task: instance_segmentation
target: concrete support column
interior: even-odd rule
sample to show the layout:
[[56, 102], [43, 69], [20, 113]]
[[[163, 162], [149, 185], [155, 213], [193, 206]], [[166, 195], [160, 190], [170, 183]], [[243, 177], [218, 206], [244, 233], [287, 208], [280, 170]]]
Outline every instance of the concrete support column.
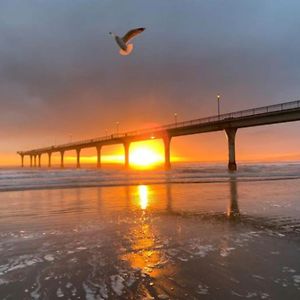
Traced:
[[80, 168], [80, 153], [81, 149], [76, 149], [77, 159], [77, 168]]
[[48, 154], [48, 166], [50, 169], [51, 165], [51, 158], [52, 154], [50, 151]]
[[165, 155], [165, 169], [167, 170], [171, 169], [170, 154], [170, 149], [171, 137], [169, 136], [167, 136], [163, 138], [164, 143]]
[[38, 166], [37, 165], [37, 158], [36, 160], [37, 156], [38, 155], [34, 155], [34, 167]]
[[21, 157], [21, 167], [24, 168], [24, 155], [20, 155]]
[[33, 165], [33, 162], [32, 155], [30, 155], [30, 167], [34, 166]]
[[64, 151], [62, 151], [60, 152], [61, 156], [61, 168], [64, 168]]
[[38, 167], [41, 168], [41, 154], [39, 154], [38, 157]]
[[96, 148], [97, 152], [97, 168], [101, 168], [101, 149], [102, 147], [101, 146], [97, 146]]
[[124, 143], [124, 147], [125, 159], [125, 168], [128, 169], [129, 169], [129, 152], [130, 144], [131, 143], [128, 142]]
[[237, 128], [227, 128], [225, 130], [228, 140], [228, 147], [229, 157], [228, 168], [230, 171], [234, 171], [238, 169], [237, 168], [235, 157], [235, 138], [237, 130]]

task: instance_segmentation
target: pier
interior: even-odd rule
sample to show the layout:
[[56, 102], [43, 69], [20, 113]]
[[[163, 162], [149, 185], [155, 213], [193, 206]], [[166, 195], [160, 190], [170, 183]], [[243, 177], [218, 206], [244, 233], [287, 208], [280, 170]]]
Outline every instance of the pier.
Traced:
[[300, 121], [300, 100], [297, 101], [289, 102], [228, 113], [210, 117], [190, 120], [157, 127], [127, 132], [64, 144], [17, 152], [21, 158], [21, 166], [24, 167], [24, 156], [30, 156], [30, 167], [41, 167], [41, 155], [48, 155], [48, 167], [51, 167], [52, 163], [51, 158], [53, 153], [58, 152], [61, 157], [61, 162], [60, 166], [64, 168], [64, 152], [71, 150], [75, 150], [77, 159], [77, 168], [80, 168], [80, 153], [82, 149], [95, 147], [97, 151], [97, 167], [101, 168], [101, 148], [108, 145], [122, 144], [124, 146], [125, 160], [125, 168], [129, 168], [129, 156], [130, 144], [133, 142], [157, 139], [162, 139], [164, 143], [165, 159], [165, 169], [171, 169], [170, 153], [171, 141], [174, 137], [217, 131], [223, 131], [226, 133], [228, 145], [228, 169], [234, 172], [237, 168], [235, 153], [235, 140], [238, 129], [257, 126], [296, 121]]

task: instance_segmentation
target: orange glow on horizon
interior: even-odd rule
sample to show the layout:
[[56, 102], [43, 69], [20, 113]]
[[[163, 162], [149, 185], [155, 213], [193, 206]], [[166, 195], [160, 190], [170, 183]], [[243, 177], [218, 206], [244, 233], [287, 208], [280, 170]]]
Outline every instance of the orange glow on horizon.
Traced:
[[[221, 163], [227, 164], [228, 159], [227, 143], [223, 132], [204, 135], [200, 135], [196, 141], [194, 136], [171, 139], [171, 162], [194, 162], [204, 163], [208, 162]], [[272, 135], [268, 140], [269, 142], [261, 147], [255, 147], [256, 143], [252, 143], [253, 134], [247, 133], [238, 137], [238, 142], [236, 146], [236, 157], [237, 163], [291, 162], [300, 161], [300, 154], [296, 144], [289, 147], [285, 145], [281, 147], [279, 143], [272, 144], [273, 140]], [[136, 169], [151, 169], [164, 166], [164, 145], [162, 140], [157, 139], [146, 141], [130, 143], [130, 167]], [[117, 165], [118, 164], [122, 167], [124, 163], [124, 149], [122, 144], [102, 147], [101, 160], [103, 164]], [[0, 167], [19, 167], [21, 163], [21, 157], [14, 152], [8, 151], [2, 151], [0, 154]], [[83, 167], [97, 167], [96, 148], [87, 148], [81, 150], [80, 161]], [[64, 162], [66, 167], [75, 167], [77, 159], [75, 150], [65, 151]], [[52, 167], [60, 167], [61, 157], [59, 151], [52, 154]], [[48, 156], [46, 153], [41, 156], [41, 164], [43, 168], [47, 168], [48, 164]], [[24, 167], [30, 167], [30, 160], [29, 156], [24, 156]], [[262, 137], [258, 136], [258, 142], [267, 137], [265, 133]]]
[[[124, 155], [122, 154], [113, 154], [111, 155], [102, 155], [101, 158], [102, 163], [124, 163]], [[91, 156], [81, 156], [80, 159], [81, 163], [86, 164], [96, 164], [97, 160], [97, 156], [95, 155]], [[65, 158], [65, 162], [68, 163], [76, 163], [76, 159], [77, 160], [76, 156], [66, 156]]]
[[[146, 141], [134, 142], [130, 144], [129, 155], [129, 163], [131, 168], [138, 169], [149, 169], [157, 167], [164, 164], [164, 146], [162, 140], [148, 140]], [[122, 147], [111, 149], [113, 154], [102, 153], [101, 158], [101, 162], [105, 164], [124, 164], [125, 162], [124, 151]], [[81, 154], [80, 159], [81, 164], [97, 164], [97, 156], [91, 152], [87, 151]], [[75, 154], [71, 155], [65, 155], [65, 164], [76, 164], [77, 158]], [[60, 160], [60, 155], [53, 155], [53, 163], [59, 164]], [[179, 161], [180, 159], [176, 157], [172, 156], [170, 161]]]

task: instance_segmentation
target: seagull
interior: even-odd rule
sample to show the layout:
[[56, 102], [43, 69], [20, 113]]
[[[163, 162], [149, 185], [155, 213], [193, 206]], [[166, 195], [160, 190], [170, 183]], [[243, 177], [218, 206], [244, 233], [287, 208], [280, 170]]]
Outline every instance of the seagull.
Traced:
[[142, 27], [138, 28], [136, 28], [128, 31], [123, 37], [120, 37], [111, 32], [108, 33], [113, 36], [120, 49], [119, 53], [122, 55], [128, 55], [132, 52], [133, 48], [133, 44], [128, 44], [129, 41], [136, 36], [141, 33], [146, 29]]

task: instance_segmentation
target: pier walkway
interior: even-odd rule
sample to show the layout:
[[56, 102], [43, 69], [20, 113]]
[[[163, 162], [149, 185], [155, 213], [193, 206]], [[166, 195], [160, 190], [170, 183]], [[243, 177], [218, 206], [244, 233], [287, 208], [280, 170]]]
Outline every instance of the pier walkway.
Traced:
[[169, 170], [171, 166], [170, 159], [170, 151], [171, 139], [180, 136], [225, 130], [228, 140], [228, 168], [233, 171], [237, 169], [235, 154], [235, 138], [237, 130], [241, 128], [296, 121], [300, 121], [300, 100], [297, 101], [289, 102], [223, 114], [215, 116], [174, 123], [162, 126], [110, 135], [76, 142], [23, 151], [16, 152], [21, 156], [21, 160], [22, 168], [24, 165], [24, 156], [30, 156], [30, 167], [41, 167], [41, 155], [48, 155], [48, 167], [51, 167], [51, 157], [53, 153], [59, 152], [61, 156], [61, 167], [64, 167], [64, 152], [71, 150], [75, 150], [77, 154], [77, 167], [80, 168], [80, 153], [82, 149], [94, 147], [97, 149], [97, 167], [101, 167], [101, 148], [106, 145], [123, 144], [125, 152], [125, 167], [129, 168], [129, 149], [132, 142], [156, 139], [161, 139], [164, 141], [165, 157], [165, 168]]

